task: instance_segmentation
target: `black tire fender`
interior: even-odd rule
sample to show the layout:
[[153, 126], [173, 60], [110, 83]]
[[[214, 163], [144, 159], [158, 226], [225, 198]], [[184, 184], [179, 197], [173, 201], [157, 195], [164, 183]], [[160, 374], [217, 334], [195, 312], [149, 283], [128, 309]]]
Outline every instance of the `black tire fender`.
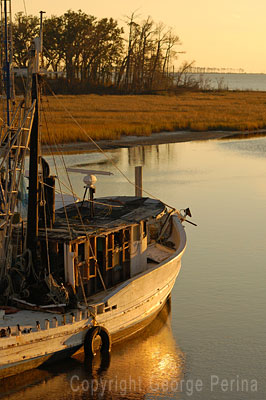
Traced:
[[110, 353], [111, 349], [111, 339], [110, 335], [107, 330], [103, 327], [99, 326], [95, 326], [91, 328], [90, 328], [86, 334], [84, 341], [84, 351], [86, 359], [87, 357], [91, 358], [95, 356], [96, 352], [94, 346], [94, 342], [95, 338], [99, 335], [101, 339], [102, 343], [101, 348], [101, 353]]

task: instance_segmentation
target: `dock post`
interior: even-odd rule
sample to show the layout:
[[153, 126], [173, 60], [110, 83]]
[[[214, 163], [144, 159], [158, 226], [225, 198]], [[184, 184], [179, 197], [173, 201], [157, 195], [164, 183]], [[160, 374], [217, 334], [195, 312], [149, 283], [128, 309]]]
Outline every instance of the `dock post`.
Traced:
[[142, 197], [142, 166], [136, 166], [135, 169], [135, 196], [138, 197]]

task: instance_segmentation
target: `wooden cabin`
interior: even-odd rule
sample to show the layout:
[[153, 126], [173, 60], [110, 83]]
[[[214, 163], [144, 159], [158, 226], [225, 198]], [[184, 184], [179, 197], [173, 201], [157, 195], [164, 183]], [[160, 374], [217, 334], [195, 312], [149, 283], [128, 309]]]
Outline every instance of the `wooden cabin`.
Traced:
[[[84, 294], [88, 297], [98, 292], [112, 287], [144, 271], [149, 267], [147, 257], [147, 245], [158, 236], [166, 214], [166, 207], [161, 201], [146, 198], [120, 196], [122, 197], [99, 198], [94, 200], [94, 216], [91, 216], [91, 203], [87, 201], [72, 204], [56, 211], [55, 220], [52, 228], [46, 230], [42, 228], [39, 232], [39, 238], [42, 250], [42, 258], [44, 266], [50, 263], [51, 273], [57, 281], [70, 285], [81, 300]], [[49, 245], [49, 263], [47, 263], [47, 241]]]

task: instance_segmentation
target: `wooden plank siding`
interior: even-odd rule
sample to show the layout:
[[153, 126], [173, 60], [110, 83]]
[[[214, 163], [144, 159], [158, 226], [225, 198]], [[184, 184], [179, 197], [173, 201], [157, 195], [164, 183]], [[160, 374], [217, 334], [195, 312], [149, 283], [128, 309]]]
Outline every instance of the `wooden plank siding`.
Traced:
[[82, 278], [85, 291], [87, 296], [91, 295], [99, 291], [103, 290], [103, 286], [99, 274], [100, 273], [107, 289], [116, 284], [130, 278], [130, 227], [126, 227], [115, 232], [110, 233], [106, 235], [97, 236], [93, 236], [85, 240], [77, 242], [75, 241], [71, 243], [72, 249], [75, 253], [75, 275], [76, 289], [79, 294], [82, 294], [81, 279]]

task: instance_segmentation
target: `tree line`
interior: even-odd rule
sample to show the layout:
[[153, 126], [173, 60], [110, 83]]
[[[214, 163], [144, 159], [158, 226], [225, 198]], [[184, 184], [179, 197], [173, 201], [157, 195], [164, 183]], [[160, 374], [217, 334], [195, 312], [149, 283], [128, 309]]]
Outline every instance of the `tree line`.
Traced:
[[[118, 25], [117, 21], [112, 18], [105, 18], [99, 19], [81, 11], [75, 12], [70, 10], [60, 16], [52, 16], [44, 20], [43, 31], [43, 38], [44, 48], [42, 60], [42, 66], [52, 72], [55, 78], [53, 82], [59, 91], [78, 92], [85, 92], [106, 90], [118, 93], [146, 93], [170, 89], [180, 85], [182, 74], [189, 68], [189, 64], [185, 63], [175, 72], [173, 65], [178, 56], [178, 49], [181, 44], [179, 36], [161, 23], [157, 24], [149, 17], [142, 21], [133, 12], [125, 21], [126, 30]], [[27, 64], [27, 52], [33, 39], [39, 34], [39, 18], [31, 15], [27, 16], [21, 12], [16, 14], [13, 24], [13, 54], [15, 67], [25, 68]]]

